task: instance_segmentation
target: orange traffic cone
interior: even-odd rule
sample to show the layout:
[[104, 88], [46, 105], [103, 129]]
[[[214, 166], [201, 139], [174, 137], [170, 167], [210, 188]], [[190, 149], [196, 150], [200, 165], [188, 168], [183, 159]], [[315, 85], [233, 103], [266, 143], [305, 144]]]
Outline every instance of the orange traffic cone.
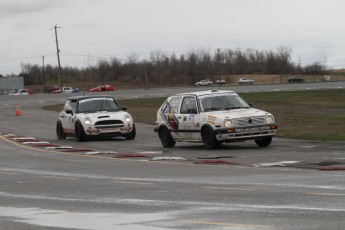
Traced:
[[21, 112], [19, 108], [19, 106], [17, 103], [16, 108], [15, 115], [18, 116], [22, 115], [21, 114]]

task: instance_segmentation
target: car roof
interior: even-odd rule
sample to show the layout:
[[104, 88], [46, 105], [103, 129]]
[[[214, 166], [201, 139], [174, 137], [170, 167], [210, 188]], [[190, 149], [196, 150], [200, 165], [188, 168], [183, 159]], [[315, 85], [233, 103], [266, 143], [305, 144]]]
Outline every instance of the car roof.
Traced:
[[214, 90], [200, 91], [186, 93], [182, 93], [173, 95], [171, 96], [183, 96], [188, 95], [199, 96], [212, 94], [227, 93], [235, 93], [234, 91], [228, 90], [222, 90], [212, 89]]
[[79, 100], [83, 99], [96, 98], [105, 98], [103, 97], [113, 98], [112, 96], [108, 95], [88, 95], [84, 96], [76, 96], [70, 97], [66, 100]]

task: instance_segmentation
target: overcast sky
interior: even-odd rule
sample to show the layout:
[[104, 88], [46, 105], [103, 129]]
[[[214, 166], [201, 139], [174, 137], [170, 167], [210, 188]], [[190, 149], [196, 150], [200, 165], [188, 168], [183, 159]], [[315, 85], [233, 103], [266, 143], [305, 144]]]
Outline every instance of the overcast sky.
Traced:
[[287, 46], [292, 48], [292, 60], [303, 65], [310, 64], [315, 61], [324, 62], [330, 68], [345, 68], [345, 0], [339, 0], [155, 0], [0, 0], [0, 74], [4, 75], [12, 73], [17, 74], [21, 71], [21, 63], [26, 63], [42, 65], [42, 56], [45, 56], [45, 64], [57, 65], [56, 46], [55, 42], [54, 25], [59, 26], [58, 35], [61, 62], [61, 66], [84, 67], [96, 64], [99, 58], [109, 58], [116, 57], [124, 61], [131, 55], [136, 55], [140, 59], [148, 58], [151, 52], [160, 51], [169, 55], [173, 53], [177, 55], [186, 54], [192, 50], [204, 49], [209, 50], [213, 53], [217, 48], [223, 49], [236, 49], [275, 50], [281, 46]]

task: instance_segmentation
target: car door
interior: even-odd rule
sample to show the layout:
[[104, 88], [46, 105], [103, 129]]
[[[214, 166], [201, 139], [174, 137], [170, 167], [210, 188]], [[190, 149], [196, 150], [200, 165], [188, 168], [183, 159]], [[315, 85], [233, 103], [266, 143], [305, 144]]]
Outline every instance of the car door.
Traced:
[[76, 111], [77, 100], [67, 100], [63, 109], [61, 112], [59, 117], [63, 127], [65, 133], [74, 133], [74, 115]]
[[195, 96], [185, 96], [182, 101], [180, 110], [178, 115], [177, 113], [177, 117], [179, 121], [179, 136], [184, 140], [192, 140], [190, 141], [197, 140], [200, 136], [200, 132], [199, 111], [197, 105], [197, 101]]
[[161, 116], [164, 120], [165, 124], [168, 128], [170, 130], [171, 134], [174, 138], [179, 138], [179, 123], [181, 119], [180, 115], [179, 114], [179, 110], [182, 98], [181, 96], [175, 96], [170, 99], [170, 100], [165, 102], [160, 111], [161, 115]]

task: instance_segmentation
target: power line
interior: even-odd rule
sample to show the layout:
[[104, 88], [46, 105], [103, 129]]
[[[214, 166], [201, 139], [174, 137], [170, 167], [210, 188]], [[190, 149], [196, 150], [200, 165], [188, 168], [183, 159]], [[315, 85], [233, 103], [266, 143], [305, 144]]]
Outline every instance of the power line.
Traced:
[[[25, 60], [37, 58], [41, 58], [43, 56], [41, 55], [37, 55], [35, 56], [25, 57], [13, 59], [6, 60], [5, 58], [5, 61], [1, 61], [0, 59], [0, 64], [5, 63], [15, 62]], [[45, 55], [52, 55], [52, 53], [48, 54], [42, 54]]]
[[97, 56], [92, 55], [78, 54], [66, 52], [60, 52], [63, 54], [74, 56], [86, 57], [90, 58], [101, 59], [112, 59], [115, 57], [111, 57]]

